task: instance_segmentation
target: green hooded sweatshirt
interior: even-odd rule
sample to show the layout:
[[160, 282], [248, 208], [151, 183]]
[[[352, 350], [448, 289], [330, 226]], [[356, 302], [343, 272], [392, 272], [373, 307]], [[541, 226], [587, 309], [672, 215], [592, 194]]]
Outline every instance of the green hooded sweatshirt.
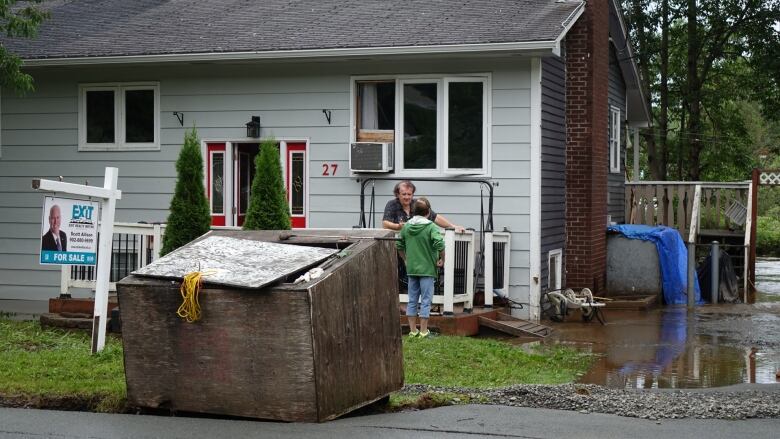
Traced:
[[400, 233], [400, 240], [396, 242], [397, 250], [405, 251], [407, 274], [413, 276], [438, 277], [438, 269], [436, 265], [440, 254], [445, 248], [444, 241], [438, 228], [435, 224], [426, 218], [419, 216], [415, 216], [404, 225]]

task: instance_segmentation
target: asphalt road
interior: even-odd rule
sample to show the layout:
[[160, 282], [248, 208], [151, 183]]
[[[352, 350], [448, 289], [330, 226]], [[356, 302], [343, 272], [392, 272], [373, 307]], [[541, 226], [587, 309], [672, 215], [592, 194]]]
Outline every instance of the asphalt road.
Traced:
[[164, 438], [198, 439], [203, 438], [368, 438], [486, 438], [613, 438], [705, 438], [710, 439], [743, 437], [758, 438], [776, 438], [780, 427], [780, 419], [758, 419], [739, 421], [707, 420], [691, 419], [654, 421], [599, 414], [588, 414], [555, 410], [479, 405], [464, 405], [444, 407], [422, 411], [352, 417], [321, 424], [295, 424], [238, 420], [136, 415], [124, 415], [21, 409], [0, 409], [0, 438], [52, 438], [59, 439], [82, 438], [96, 439], [109, 438], [131, 438], [135, 439]]

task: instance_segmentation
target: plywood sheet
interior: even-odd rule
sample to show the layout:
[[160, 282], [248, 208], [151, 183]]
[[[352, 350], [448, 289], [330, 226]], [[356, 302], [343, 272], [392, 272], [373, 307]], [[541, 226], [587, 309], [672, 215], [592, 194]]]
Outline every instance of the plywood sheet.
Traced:
[[177, 250], [132, 273], [141, 276], [182, 279], [187, 273], [195, 271], [211, 273], [203, 277], [203, 283], [250, 288], [260, 288], [295, 272], [316, 264], [339, 251], [335, 249], [297, 245], [282, 244], [220, 236], [211, 236]]

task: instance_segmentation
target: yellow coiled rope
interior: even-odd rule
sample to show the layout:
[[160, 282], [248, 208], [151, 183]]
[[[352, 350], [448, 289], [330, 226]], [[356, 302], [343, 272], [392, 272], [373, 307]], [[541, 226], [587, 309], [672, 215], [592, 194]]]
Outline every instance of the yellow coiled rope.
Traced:
[[202, 277], [211, 275], [216, 273], [215, 269], [202, 272], [198, 271], [189, 273], [185, 275], [180, 288], [180, 291], [183, 301], [177, 311], [177, 315], [185, 320], [189, 323], [193, 323], [201, 318], [201, 309], [198, 297], [202, 282]]

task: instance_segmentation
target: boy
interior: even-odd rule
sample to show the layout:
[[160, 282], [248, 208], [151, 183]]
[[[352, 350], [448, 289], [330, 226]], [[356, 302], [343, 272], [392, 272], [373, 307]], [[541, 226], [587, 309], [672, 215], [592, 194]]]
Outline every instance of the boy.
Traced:
[[[438, 267], [443, 266], [444, 258], [444, 242], [438, 227], [427, 218], [430, 212], [430, 204], [426, 198], [418, 198], [412, 206], [413, 217], [402, 228], [400, 234], [400, 240], [395, 243], [401, 257], [405, 262], [408, 278], [408, 301], [406, 313], [410, 329], [409, 337], [426, 338], [430, 333], [427, 328], [434, 288], [434, 281], [438, 276]], [[420, 321], [420, 329], [418, 332], [416, 323], [418, 302], [419, 297], [421, 301], [419, 313]]]

